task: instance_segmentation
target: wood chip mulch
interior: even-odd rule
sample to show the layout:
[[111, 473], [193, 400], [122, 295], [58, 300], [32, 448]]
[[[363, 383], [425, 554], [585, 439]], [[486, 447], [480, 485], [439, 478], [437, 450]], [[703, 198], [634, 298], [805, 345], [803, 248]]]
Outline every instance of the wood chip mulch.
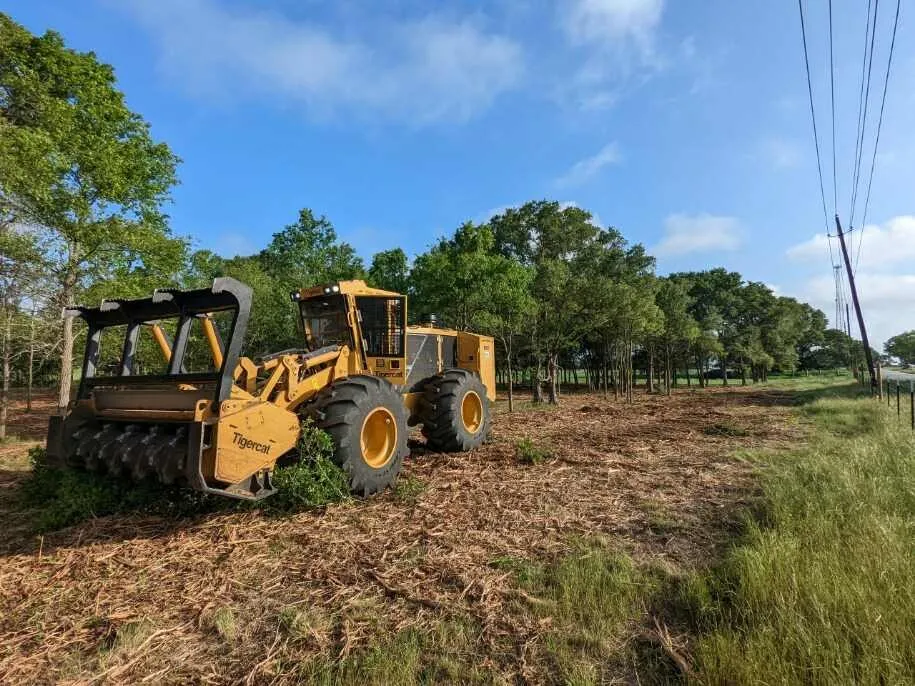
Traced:
[[[284, 683], [279, 661], [345, 656], [402, 630], [451, 616], [474, 618], [487, 644], [517, 648], [496, 667], [508, 681], [525, 677], [524, 648], [538, 627], [523, 625], [509, 609], [517, 592], [513, 574], [499, 559], [548, 560], [567, 552], [574, 539], [597, 536], [638, 559], [685, 570], [709, 563], [727, 540], [742, 506], [752, 496], [754, 466], [734, 456], [741, 449], [785, 446], [802, 438], [803, 429], [790, 418], [788, 393], [737, 388], [676, 392], [672, 397], [637, 395], [631, 405], [595, 394], [567, 395], [558, 408], [524, 409], [508, 415], [500, 402], [491, 443], [469, 454], [426, 454], [418, 444], [401, 477], [420, 481], [423, 489], [414, 498], [388, 494], [282, 518], [255, 512], [231, 513], [178, 521], [132, 515], [99, 518], [43, 537], [23, 535], [20, 527], [0, 532], [0, 683]], [[9, 514], [11, 494], [24, 474], [24, 463], [8, 456], [0, 464], [0, 520]], [[550, 459], [534, 466], [518, 461], [515, 444], [524, 437], [551, 451]], [[238, 629], [235, 636], [220, 635], [213, 619], [222, 608], [231, 608]], [[304, 635], [291, 640], [280, 619], [294, 610], [306, 618]], [[738, 427], [737, 435], [719, 435], [707, 429], [722, 425]], [[134, 643], [125, 648], [126, 627], [141, 628]]]

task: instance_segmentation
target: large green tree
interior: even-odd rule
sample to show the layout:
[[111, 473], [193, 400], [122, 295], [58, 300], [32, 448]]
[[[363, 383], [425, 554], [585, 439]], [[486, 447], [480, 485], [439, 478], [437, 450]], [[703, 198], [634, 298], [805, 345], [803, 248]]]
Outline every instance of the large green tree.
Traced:
[[495, 251], [495, 242], [491, 227], [467, 222], [457, 229], [451, 239], [442, 238], [431, 250], [417, 258], [410, 279], [413, 292], [413, 307], [427, 314], [433, 312], [442, 316], [444, 321], [460, 329], [473, 329], [492, 335], [501, 346], [504, 364], [507, 368], [509, 411], [514, 410], [513, 372], [519, 336], [525, 331], [536, 309], [531, 293], [532, 269]]
[[[45, 263], [57, 285], [59, 305], [72, 305], [80, 292], [94, 283], [114, 281], [114, 277], [134, 277], [138, 272], [163, 286], [176, 276], [185, 257], [185, 243], [171, 236], [161, 208], [176, 180], [177, 159], [166, 144], [153, 140], [147, 123], [126, 106], [111, 67], [98, 61], [95, 55], [68, 49], [59, 35], [51, 31], [37, 37], [8, 17], [0, 13], [0, 217], [45, 236]], [[70, 391], [74, 335], [72, 319], [63, 319], [59, 405], [66, 405]], [[129, 279], [138, 288], [147, 279]]]
[[[656, 295], [656, 302], [663, 315], [663, 323], [659, 333], [655, 338], [664, 358], [664, 386], [667, 393], [671, 393], [672, 377], [676, 370], [676, 360], [691, 347], [700, 334], [699, 326], [689, 311], [691, 300], [685, 284], [676, 280], [662, 279]], [[649, 371], [649, 387], [651, 382]]]
[[255, 254], [227, 259], [205, 250], [194, 252], [184, 281], [190, 286], [201, 287], [217, 276], [231, 276], [249, 285], [253, 291], [253, 301], [245, 343], [245, 354], [256, 356], [282, 349], [302, 347], [303, 343], [297, 320], [297, 309], [290, 299], [291, 291], [323, 283], [344, 279], [361, 278], [364, 274], [362, 262], [350, 245], [339, 240], [331, 222], [324, 217], [316, 217], [312, 211], [306, 208], [300, 211], [296, 222], [275, 233], [266, 248]]
[[491, 290], [490, 283], [502, 262], [494, 259], [498, 256], [493, 252], [494, 240], [491, 230], [488, 226], [466, 222], [457, 229], [451, 238], [442, 238], [429, 251], [417, 256], [411, 274], [411, 286], [414, 296], [414, 310], [425, 315], [436, 313], [445, 324], [460, 330], [469, 330], [478, 324], [480, 316], [488, 311]]
[[364, 266], [361, 259], [350, 244], [340, 241], [331, 222], [325, 216], [316, 217], [310, 209], [304, 208], [299, 211], [298, 220], [273, 235], [272, 239], [259, 256], [264, 270], [288, 290], [344, 279], [360, 278], [364, 277]]
[[401, 293], [407, 293], [410, 286], [409, 267], [407, 255], [400, 247], [376, 253], [373, 257], [367, 276], [368, 284], [374, 287]]
[[542, 367], [545, 361], [550, 401], [556, 402], [559, 358], [562, 353], [579, 344], [585, 335], [596, 330], [612, 328], [631, 360], [631, 342], [646, 321], [641, 310], [635, 319], [618, 307], [619, 303], [635, 292], [651, 293], [653, 261], [638, 244], [629, 248], [621, 234], [614, 229], [604, 229], [596, 225], [591, 214], [583, 209], [550, 201], [535, 201], [516, 208], [511, 208], [491, 219], [496, 249], [503, 255], [533, 269], [531, 294], [537, 303], [537, 310], [532, 323], [532, 352], [536, 367], [534, 389], [535, 402], [541, 399], [540, 383]]
[[906, 365], [910, 365], [915, 364], [915, 331], [908, 331], [896, 335], [887, 340], [884, 347], [886, 354], [899, 359]]

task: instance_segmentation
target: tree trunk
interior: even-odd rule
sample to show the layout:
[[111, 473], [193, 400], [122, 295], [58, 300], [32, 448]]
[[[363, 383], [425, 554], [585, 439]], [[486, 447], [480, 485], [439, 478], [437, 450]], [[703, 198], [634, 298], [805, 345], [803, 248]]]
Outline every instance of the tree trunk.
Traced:
[[535, 372], [532, 376], [532, 401], [535, 403], [543, 403], [543, 396], [541, 380], [542, 366], [542, 360], [538, 355], [537, 359]]
[[668, 342], [665, 346], [665, 392], [667, 396], [671, 395], [671, 370], [672, 366], [671, 357], [671, 350]]
[[549, 393], [548, 399], [549, 403], [554, 405], [558, 404], [558, 393], [559, 393], [557, 376], [558, 368], [558, 354], [550, 354], [548, 358], [548, 375], [549, 379], [548, 383]]
[[648, 393], [654, 393], [654, 388], [653, 378], [654, 370], [654, 350], [652, 345], [648, 345], [648, 363], [646, 384]]
[[[63, 412], [69, 403], [72, 383], [74, 334], [72, 317], [64, 317], [62, 325], [62, 342], [58, 402], [58, 411]], [[69, 264], [61, 286], [61, 300], [64, 307], [72, 306], [74, 302], [75, 291], [77, 283], [77, 245], [71, 244], [69, 248]]]
[[61, 361], [61, 366], [59, 383], [58, 406], [59, 411], [63, 412], [68, 405], [70, 396], [72, 380], [72, 360], [74, 340], [73, 327], [73, 319], [69, 317], [64, 317], [62, 329], [63, 336], [62, 340]]
[[2, 354], [2, 382], [0, 382], [0, 440], [5, 439], [7, 434], [7, 424], [9, 399], [10, 377], [11, 365], [10, 363], [12, 354], [11, 345], [12, 313], [4, 311], [4, 324]]
[[512, 413], [514, 409], [513, 399], [513, 390], [514, 372], [512, 364], [512, 358], [510, 350], [506, 345], [506, 356], [507, 378], [508, 404], [508, 409], [509, 413]]
[[27, 387], [26, 388], [26, 412], [31, 412], [32, 408], [32, 395], [34, 375], [35, 332], [35, 316], [34, 313], [30, 322], [30, 336], [28, 354]]
[[721, 368], [722, 372], [723, 386], [728, 386], [727, 366], [725, 361], [720, 359]]

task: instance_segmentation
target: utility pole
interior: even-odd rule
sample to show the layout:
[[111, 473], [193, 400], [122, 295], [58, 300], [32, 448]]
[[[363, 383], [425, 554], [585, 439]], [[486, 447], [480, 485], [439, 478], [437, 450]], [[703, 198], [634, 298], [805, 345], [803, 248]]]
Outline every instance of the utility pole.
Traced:
[[872, 392], [879, 397], [881, 390], [877, 381], [877, 373], [873, 359], [855, 283], [854, 276], [850, 261], [842, 228], [838, 214], [835, 214], [835, 222], [845, 265], [854, 307], [856, 311], [856, 315], [864, 349], [864, 353], [869, 373]]
[[[857, 357], [853, 346], [850, 346], [849, 351], [849, 361], [852, 371], [853, 376], [856, 380], [861, 381], [858, 377]], [[849, 308], [849, 304], [846, 300], [845, 305], [846, 315], [845, 319], [846, 325], [846, 333], [850, 341], [851, 339], [851, 328]]]

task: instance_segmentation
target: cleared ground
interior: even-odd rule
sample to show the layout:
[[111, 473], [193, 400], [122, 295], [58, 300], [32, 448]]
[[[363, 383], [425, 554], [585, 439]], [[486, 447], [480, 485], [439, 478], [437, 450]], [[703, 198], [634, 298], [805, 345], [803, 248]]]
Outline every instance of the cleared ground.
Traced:
[[[30, 532], [29, 516], [16, 506], [16, 490], [27, 474], [26, 444], [0, 446], [0, 565], [0, 683], [88, 682], [205, 683], [285, 683], [303, 679], [312, 667], [338, 664], [399, 636], [461, 627], [459, 671], [472, 667], [474, 680], [511, 683], [548, 681], [554, 676], [541, 654], [551, 628], [550, 618], [522, 610], [517, 565], [560, 560], [584, 540], [599, 540], [639, 562], [675, 571], [701, 568], [715, 561], [753, 494], [753, 464], [740, 459], [741, 450], [795, 445], [806, 433], [790, 412], [797, 390], [737, 387], [677, 392], [672, 397], [637, 395], [631, 406], [595, 395], [566, 396], [559, 408], [529, 408], [507, 415], [500, 403], [492, 443], [464, 456], [426, 453], [417, 443], [396, 491], [365, 501], [356, 500], [282, 518], [257, 512], [234, 512], [177, 520], [131, 515], [101, 517], [42, 537]], [[653, 617], [640, 617], [631, 631], [649, 635], [676, 662], [676, 642]], [[538, 465], [518, 460], [517, 444], [526, 438], [550, 455]], [[13, 416], [18, 426], [44, 427], [44, 418]], [[619, 665], [615, 677], [632, 679], [631, 668]]]

